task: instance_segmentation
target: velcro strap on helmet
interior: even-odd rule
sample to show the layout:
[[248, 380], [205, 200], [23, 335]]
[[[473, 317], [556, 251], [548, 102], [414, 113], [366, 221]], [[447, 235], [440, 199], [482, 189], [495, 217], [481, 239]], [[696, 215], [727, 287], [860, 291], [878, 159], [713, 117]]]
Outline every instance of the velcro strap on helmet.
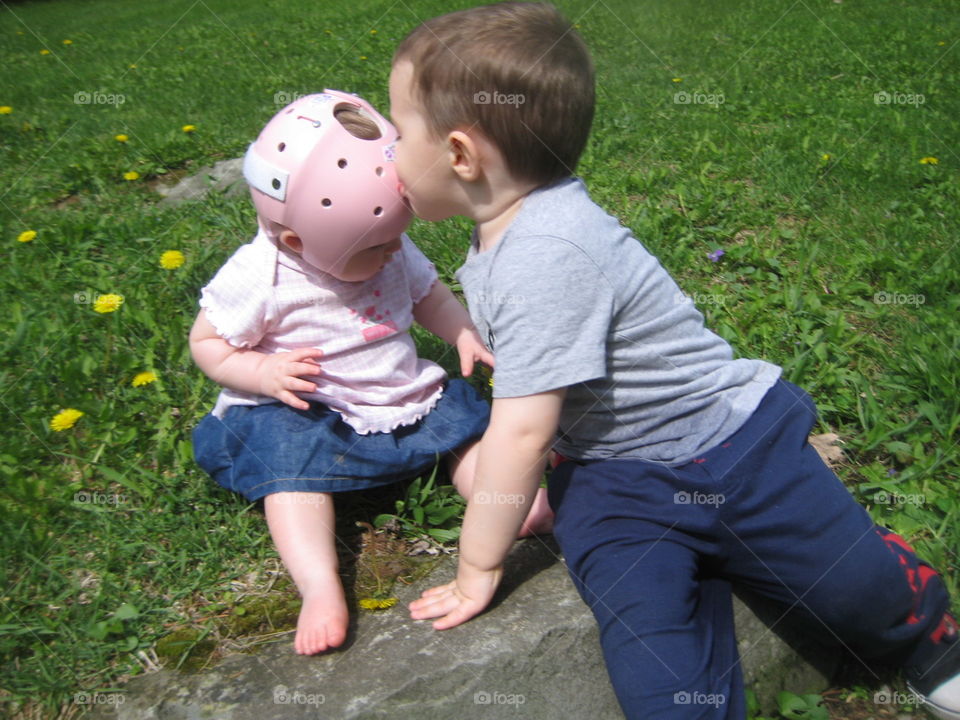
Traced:
[[285, 203], [289, 172], [278, 167], [266, 160], [255, 151], [254, 144], [250, 145], [244, 157], [243, 168], [243, 174], [246, 181], [250, 186], [270, 197]]

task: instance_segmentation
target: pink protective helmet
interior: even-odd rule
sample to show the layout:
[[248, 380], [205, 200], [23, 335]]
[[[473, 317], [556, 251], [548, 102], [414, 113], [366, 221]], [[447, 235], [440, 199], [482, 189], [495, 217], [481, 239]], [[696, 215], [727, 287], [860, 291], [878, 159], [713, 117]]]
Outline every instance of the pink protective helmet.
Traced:
[[[303, 242], [302, 258], [322, 271], [338, 276], [351, 256], [359, 250], [389, 242], [399, 236], [409, 224], [412, 214], [402, 198], [394, 165], [394, 149], [398, 134], [395, 128], [368, 103], [357, 96], [332, 90], [301, 97], [275, 115], [248, 149], [244, 158], [243, 170], [262, 226], [269, 231], [269, 220], [295, 232]], [[353, 109], [372, 120], [380, 130], [380, 137], [371, 140], [354, 136], [335, 118], [335, 111], [344, 108]]]

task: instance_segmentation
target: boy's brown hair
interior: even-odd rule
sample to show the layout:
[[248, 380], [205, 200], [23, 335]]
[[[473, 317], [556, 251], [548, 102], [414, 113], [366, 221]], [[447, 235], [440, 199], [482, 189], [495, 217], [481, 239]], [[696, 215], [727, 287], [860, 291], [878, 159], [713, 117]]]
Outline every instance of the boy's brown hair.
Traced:
[[506, 2], [455, 12], [429, 20], [413, 30], [397, 48], [393, 62], [409, 60], [414, 68], [413, 90], [433, 134], [438, 137], [454, 129], [477, 128], [502, 152], [510, 171], [518, 178], [544, 184], [572, 174], [586, 143], [594, 112], [594, 75], [591, 57], [579, 35], [551, 4]]

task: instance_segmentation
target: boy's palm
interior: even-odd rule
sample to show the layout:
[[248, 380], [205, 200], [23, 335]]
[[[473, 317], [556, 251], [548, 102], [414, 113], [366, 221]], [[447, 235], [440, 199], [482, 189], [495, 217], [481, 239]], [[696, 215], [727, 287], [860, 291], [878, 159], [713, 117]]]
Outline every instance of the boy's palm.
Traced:
[[409, 609], [413, 619], [426, 619], [440, 617], [433, 624], [434, 629], [441, 630], [452, 628], [469, 620], [484, 610], [489, 604], [500, 582], [502, 575], [502, 568], [487, 571], [465, 568], [462, 559], [457, 579], [448, 584], [434, 587], [423, 592], [421, 598], [410, 604]]

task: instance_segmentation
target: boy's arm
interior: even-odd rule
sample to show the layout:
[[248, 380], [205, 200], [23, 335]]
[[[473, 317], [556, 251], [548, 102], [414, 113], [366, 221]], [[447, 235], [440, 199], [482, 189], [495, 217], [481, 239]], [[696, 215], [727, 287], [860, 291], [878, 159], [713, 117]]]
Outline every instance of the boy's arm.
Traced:
[[221, 337], [207, 318], [205, 310], [201, 309], [190, 332], [189, 342], [192, 355], [196, 363], [207, 376], [222, 386], [238, 391], [273, 397], [295, 408], [305, 410], [309, 409], [309, 403], [294, 395], [294, 391], [311, 392], [317, 388], [315, 384], [298, 376], [319, 374], [320, 366], [315, 360], [324, 354], [317, 348], [301, 348], [291, 352], [270, 354], [234, 347]]
[[513, 544], [539, 485], [545, 462], [554, 440], [566, 388], [524, 397], [494, 399], [489, 427], [481, 440], [476, 475], [464, 520], [460, 543], [460, 556], [456, 581], [425, 591], [422, 597], [409, 606], [413, 619], [440, 618], [433, 623], [434, 628], [440, 630], [456, 626], [479, 614], [490, 602], [502, 576], [502, 562]]
[[461, 371], [464, 376], [471, 375], [475, 362], [480, 361], [492, 367], [494, 363], [492, 354], [486, 349], [474, 327], [467, 311], [447, 286], [438, 280], [434, 284], [429, 293], [414, 306], [413, 315], [418, 324], [457, 348], [461, 363]]

